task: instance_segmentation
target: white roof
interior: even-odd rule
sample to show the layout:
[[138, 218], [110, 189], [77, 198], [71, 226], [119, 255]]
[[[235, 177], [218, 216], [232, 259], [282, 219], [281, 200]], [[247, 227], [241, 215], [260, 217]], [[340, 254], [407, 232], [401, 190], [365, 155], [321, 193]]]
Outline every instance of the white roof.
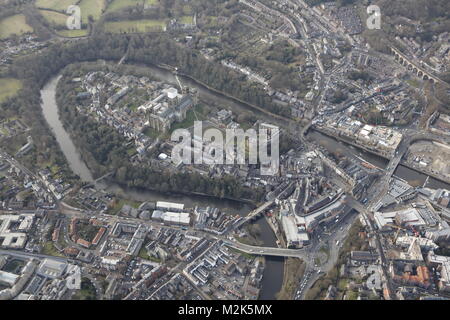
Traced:
[[4, 283], [10, 286], [13, 286], [19, 277], [18, 275], [0, 270], [0, 283]]
[[156, 203], [156, 207], [159, 208], [172, 209], [183, 210], [184, 208], [184, 204], [177, 203], [165, 202], [159, 201]]
[[293, 216], [282, 216], [282, 226], [286, 236], [287, 241], [290, 242], [301, 242], [309, 240], [309, 238], [306, 232], [299, 231], [294, 218]]
[[61, 277], [64, 273], [67, 267], [67, 263], [56, 260], [50, 259], [44, 259], [41, 264], [38, 271], [39, 274], [48, 277], [53, 278], [57, 278]]
[[179, 213], [171, 212], [165, 212], [162, 217], [163, 221], [170, 223], [189, 224], [190, 222], [190, 218], [189, 213], [183, 212]]
[[115, 265], [121, 260], [120, 258], [112, 256], [108, 256], [106, 257], [102, 257], [102, 263], [106, 264]]

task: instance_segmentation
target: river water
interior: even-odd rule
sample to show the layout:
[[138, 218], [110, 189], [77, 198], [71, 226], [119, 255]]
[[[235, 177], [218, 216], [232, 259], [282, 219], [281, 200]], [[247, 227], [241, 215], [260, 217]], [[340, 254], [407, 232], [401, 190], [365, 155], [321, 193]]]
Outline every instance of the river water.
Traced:
[[[382, 157], [370, 153], [335, 139], [316, 131], [312, 131], [308, 134], [308, 138], [316, 142], [331, 152], [338, 152], [343, 155], [348, 154], [355, 154], [376, 166], [381, 168], [385, 168], [389, 161]], [[405, 180], [413, 186], [423, 186], [427, 179], [427, 175], [416, 171], [402, 165], [399, 165], [394, 174], [396, 176]], [[435, 189], [444, 188], [450, 190], [450, 185], [444, 182], [438, 180], [432, 177], [429, 177], [426, 187]]]

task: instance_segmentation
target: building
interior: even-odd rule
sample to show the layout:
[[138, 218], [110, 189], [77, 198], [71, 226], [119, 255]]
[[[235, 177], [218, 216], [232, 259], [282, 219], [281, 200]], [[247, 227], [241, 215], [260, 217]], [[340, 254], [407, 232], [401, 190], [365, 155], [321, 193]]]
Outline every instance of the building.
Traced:
[[175, 203], [158, 201], [156, 204], [156, 209], [159, 210], [163, 211], [182, 212], [184, 209], [184, 204], [179, 203]]
[[395, 260], [391, 262], [389, 269], [392, 279], [397, 282], [407, 285], [418, 286], [427, 289], [431, 286], [431, 278], [430, 273], [427, 267], [423, 265], [404, 261]]
[[438, 285], [440, 290], [445, 291], [450, 291], [450, 257], [436, 255], [433, 251], [430, 251], [427, 257], [427, 260], [431, 265], [436, 266], [440, 273], [440, 276]]
[[19, 277], [18, 275], [9, 272], [1, 271], [0, 269], [0, 283], [1, 285], [5, 285], [11, 287], [14, 285]]
[[165, 95], [160, 96], [145, 106], [140, 107], [140, 110], [144, 110], [149, 113], [148, 123], [150, 127], [160, 132], [168, 132], [173, 122], [182, 122], [186, 117], [187, 111], [195, 105], [196, 98], [190, 95], [179, 95], [175, 88], [170, 88], [165, 90]]
[[186, 226], [190, 224], [190, 217], [189, 213], [183, 212], [180, 213], [176, 212], [165, 212], [163, 215], [162, 219], [164, 223], [171, 224], [182, 225], [186, 225]]
[[20, 249], [24, 248], [27, 240], [27, 236], [26, 232], [32, 227], [34, 220], [34, 214], [22, 214], [18, 215], [0, 215], [0, 248], [16, 249]]
[[281, 220], [282, 227], [284, 231], [288, 247], [293, 248], [300, 248], [309, 243], [309, 237], [304, 228], [298, 227], [294, 216], [290, 216], [282, 215]]
[[67, 268], [67, 264], [68, 263], [57, 260], [51, 259], [44, 259], [41, 263], [37, 272], [38, 275], [48, 278], [53, 279], [60, 278], [65, 272]]
[[433, 250], [438, 248], [438, 244], [437, 246], [432, 240], [425, 238], [410, 236], [399, 236], [396, 241], [396, 245], [400, 246], [405, 248], [410, 246], [413, 241], [416, 241], [422, 250], [427, 251]]
[[376, 253], [371, 252], [367, 251], [351, 251], [350, 260], [355, 263], [358, 264], [371, 264], [377, 261], [378, 257], [378, 254]]

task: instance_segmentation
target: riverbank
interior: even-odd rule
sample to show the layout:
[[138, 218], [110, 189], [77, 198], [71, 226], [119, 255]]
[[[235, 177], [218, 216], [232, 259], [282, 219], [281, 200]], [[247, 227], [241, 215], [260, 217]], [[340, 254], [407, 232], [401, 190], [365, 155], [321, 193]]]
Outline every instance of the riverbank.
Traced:
[[[350, 154], [357, 155], [365, 161], [377, 167], [384, 169], [390, 161], [378, 155], [366, 151], [362, 149], [337, 139], [332, 136], [326, 135], [316, 130], [310, 130], [307, 137], [326, 149], [331, 153]], [[426, 182], [428, 175], [424, 174], [400, 164], [394, 173], [394, 175], [406, 181], [414, 186], [422, 185]], [[437, 189], [441, 188], [450, 189], [450, 184], [441, 181], [441, 180], [430, 177], [426, 187]]]
[[[387, 160], [388, 161], [391, 159], [384, 154], [365, 147], [354, 142], [341, 136], [337, 136], [333, 135], [326, 130], [322, 130], [314, 127], [309, 130], [318, 132], [329, 137], [340, 141], [346, 144], [351, 145], [359, 149], [377, 156]], [[400, 165], [408, 168], [417, 172], [431, 177], [441, 182], [446, 184], [450, 184], [450, 181], [446, 180], [440, 175], [430, 171], [426, 170], [420, 169], [404, 160], [400, 160]]]
[[277, 293], [276, 298], [279, 300], [292, 300], [293, 297], [298, 286], [298, 281], [303, 277], [306, 267], [305, 263], [301, 260], [297, 258], [286, 258], [285, 262], [283, 283], [280, 291]]

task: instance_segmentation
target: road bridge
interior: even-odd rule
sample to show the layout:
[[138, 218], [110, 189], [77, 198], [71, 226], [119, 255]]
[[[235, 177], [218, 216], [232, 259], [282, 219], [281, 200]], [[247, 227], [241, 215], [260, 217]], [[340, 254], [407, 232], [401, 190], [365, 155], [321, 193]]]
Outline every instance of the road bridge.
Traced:
[[249, 254], [265, 256], [291, 257], [303, 259], [306, 259], [307, 253], [305, 249], [292, 249], [269, 247], [264, 247], [248, 245], [235, 241], [224, 240], [224, 244], [230, 247], [241, 251]]
[[241, 219], [238, 223], [234, 225], [232, 229], [235, 230], [239, 228], [244, 224], [257, 216], [262, 213], [275, 202], [273, 201], [275, 200], [271, 200], [266, 202], [254, 210], [249, 213], [245, 218]]

